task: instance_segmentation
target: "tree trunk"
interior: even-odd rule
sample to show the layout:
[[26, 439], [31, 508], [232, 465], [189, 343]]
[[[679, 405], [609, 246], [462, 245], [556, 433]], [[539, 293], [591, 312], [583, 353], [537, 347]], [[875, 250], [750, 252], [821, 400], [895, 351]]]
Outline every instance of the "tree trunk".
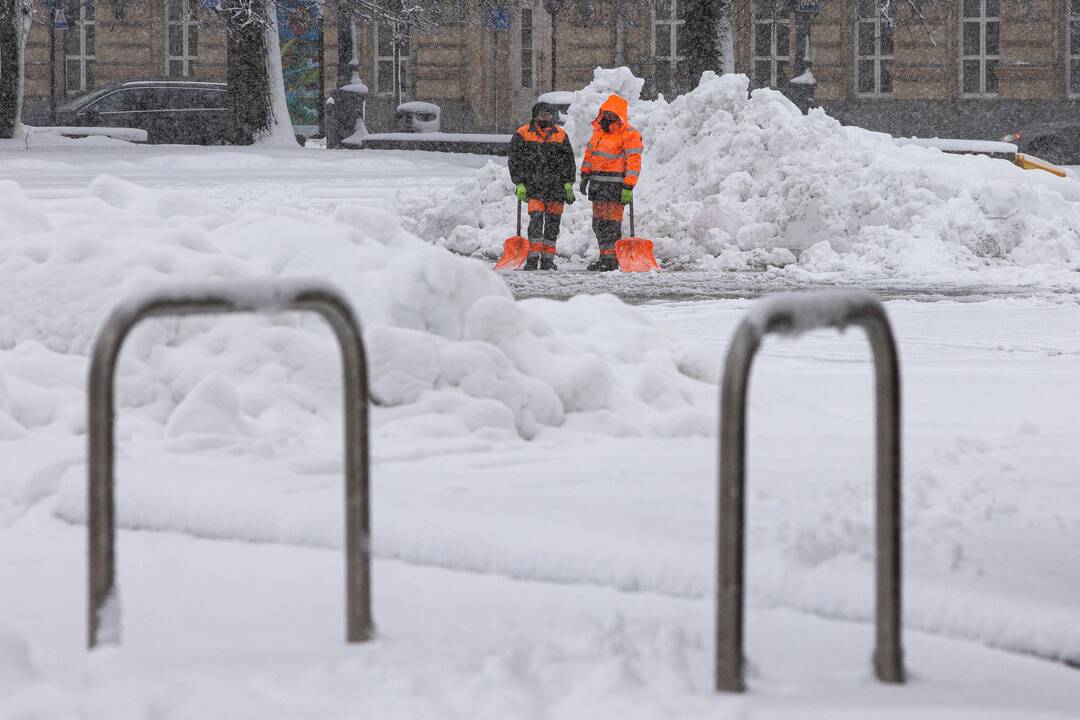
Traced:
[[256, 137], [270, 130], [272, 122], [269, 73], [267, 65], [265, 27], [268, 12], [274, 11], [274, 6], [268, 7], [266, 0], [229, 0], [226, 5], [228, 34], [227, 41], [227, 102], [232, 122], [232, 142], [239, 144], [251, 144]]
[[0, 138], [11, 138], [20, 122], [23, 62], [23, 3], [19, 0], [0, 0]]
[[724, 40], [725, 30], [729, 27], [728, 16], [730, 9], [730, 0], [690, 0], [687, 4], [686, 19], [684, 27], [688, 70], [691, 87], [695, 87], [700, 81], [702, 73], [709, 70], [719, 73], [724, 72]]
[[722, 59], [722, 69], [724, 74], [731, 74], [735, 73], [735, 58], [731, 12], [731, 4], [730, 0], [723, 0], [723, 8], [720, 21], [718, 27]]

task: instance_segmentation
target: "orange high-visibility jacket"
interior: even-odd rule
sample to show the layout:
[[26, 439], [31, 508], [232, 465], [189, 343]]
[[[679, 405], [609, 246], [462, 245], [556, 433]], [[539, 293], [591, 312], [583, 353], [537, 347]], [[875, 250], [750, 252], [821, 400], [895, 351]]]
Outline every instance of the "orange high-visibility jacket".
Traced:
[[[640, 133], [628, 123], [628, 101], [616, 94], [612, 94], [601, 106], [597, 116], [592, 123], [594, 132], [586, 147], [581, 169], [582, 177], [588, 176], [590, 187], [589, 197], [595, 199], [591, 188], [601, 189], [596, 183], [608, 184], [621, 191], [621, 187], [633, 188], [637, 183], [641, 172], [643, 145]], [[604, 111], [614, 112], [620, 120], [611, 126], [609, 131], [604, 131], [599, 120]], [[612, 193], [602, 192], [605, 196]]]

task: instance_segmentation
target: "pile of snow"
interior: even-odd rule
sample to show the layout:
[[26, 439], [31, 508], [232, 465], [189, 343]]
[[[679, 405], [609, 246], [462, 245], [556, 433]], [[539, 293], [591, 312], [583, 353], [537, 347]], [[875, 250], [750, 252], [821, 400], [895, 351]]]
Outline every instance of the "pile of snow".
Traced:
[[[346, 293], [363, 322], [379, 433], [458, 438], [475, 433], [508, 440], [534, 437], [546, 427], [563, 425], [572, 413], [589, 413], [596, 432], [624, 434], [705, 434], [713, 417], [701, 381], [715, 382], [715, 368], [696, 359], [695, 350], [671, 339], [635, 310], [610, 297], [583, 297], [565, 305], [547, 301], [515, 302], [502, 281], [485, 266], [423, 243], [400, 228], [397, 218], [382, 211], [344, 205], [331, 217], [251, 203], [235, 211], [190, 194], [150, 190], [102, 176], [76, 199], [31, 199], [13, 182], [0, 182], [0, 308], [0, 438], [22, 438], [37, 432], [83, 433], [87, 356], [109, 310], [134, 293], [172, 283], [308, 277], [333, 283]], [[152, 319], [137, 326], [120, 359], [118, 395], [120, 419], [174, 440], [195, 435], [216, 446], [255, 437], [293, 443], [307, 438], [340, 437], [340, 364], [333, 336], [320, 318], [305, 313], [266, 317], [241, 316]], [[607, 419], [633, 413], [634, 425]]]
[[[839, 271], [925, 277], [1007, 268], [1012, 278], [1034, 275], [1016, 268], [1038, 268], [1043, 278], [1048, 268], [1080, 269], [1080, 183], [1020, 169], [1004, 161], [983, 157], [952, 156], [930, 148], [897, 145], [890, 136], [844, 126], [818, 109], [804, 115], [779, 92], [763, 88], [749, 93], [746, 76], [706, 74], [696, 89], [671, 101], [640, 99], [643, 82], [625, 69], [596, 69], [592, 84], [575, 94], [566, 128], [580, 157], [599, 104], [613, 91], [630, 100], [631, 123], [641, 131], [645, 145], [644, 168], [636, 196], [638, 234], [654, 238], [658, 256], [670, 267], [688, 266], [732, 270], [790, 266], [786, 273]], [[492, 162], [471, 182], [454, 188], [431, 206], [429, 195], [405, 201], [404, 213], [416, 234], [461, 254], [496, 258], [504, 238], [512, 234], [515, 202], [505, 167]], [[590, 256], [596, 252], [589, 219], [590, 203], [580, 200], [566, 212], [558, 249], [563, 256]]]
[[38, 680], [38, 673], [31, 663], [29, 647], [24, 638], [15, 630], [4, 625], [0, 625], [0, 697], [12, 694], [21, 689], [32, 684]]
[[[29, 137], [50, 135], [71, 136], [80, 138], [89, 137], [104, 137], [131, 142], [140, 142], [144, 143], [148, 141], [148, 134], [146, 130], [138, 128], [120, 127], [66, 126], [56, 126], [38, 127], [24, 126], [24, 133]], [[32, 140], [28, 140], [28, 146]]]

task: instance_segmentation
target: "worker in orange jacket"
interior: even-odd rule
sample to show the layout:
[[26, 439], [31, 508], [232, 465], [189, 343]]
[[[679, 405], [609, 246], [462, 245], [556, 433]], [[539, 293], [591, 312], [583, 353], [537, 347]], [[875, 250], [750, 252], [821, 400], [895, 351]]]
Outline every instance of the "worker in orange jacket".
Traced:
[[615, 253], [615, 243], [622, 235], [623, 206], [632, 202], [634, 188], [639, 180], [642, 164], [643, 143], [639, 132], [628, 122], [628, 101], [616, 94], [612, 94], [604, 101], [593, 124], [594, 131], [587, 145], [581, 167], [580, 189], [593, 203], [593, 229], [598, 241], [600, 254], [598, 260], [588, 266], [588, 270], [607, 271], [619, 269]]
[[554, 258], [564, 205], [576, 202], [573, 187], [576, 171], [574, 153], [565, 130], [556, 123], [557, 110], [549, 103], [539, 102], [533, 106], [531, 121], [517, 129], [511, 140], [508, 168], [518, 201], [527, 201], [529, 220], [528, 228], [529, 252], [522, 270], [557, 270]]

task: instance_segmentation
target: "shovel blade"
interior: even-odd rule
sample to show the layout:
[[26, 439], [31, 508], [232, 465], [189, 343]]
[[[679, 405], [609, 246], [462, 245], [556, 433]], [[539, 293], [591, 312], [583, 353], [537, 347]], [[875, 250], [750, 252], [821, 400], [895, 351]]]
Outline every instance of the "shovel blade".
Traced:
[[618, 240], [615, 245], [615, 251], [620, 270], [624, 272], [640, 272], [659, 271], [660, 267], [655, 259], [653, 241], [648, 239], [637, 237], [631, 237]]
[[527, 238], [520, 236], [514, 236], [507, 238], [504, 242], [504, 248], [501, 256], [493, 268], [496, 270], [519, 270], [527, 260], [529, 252], [529, 242]]

